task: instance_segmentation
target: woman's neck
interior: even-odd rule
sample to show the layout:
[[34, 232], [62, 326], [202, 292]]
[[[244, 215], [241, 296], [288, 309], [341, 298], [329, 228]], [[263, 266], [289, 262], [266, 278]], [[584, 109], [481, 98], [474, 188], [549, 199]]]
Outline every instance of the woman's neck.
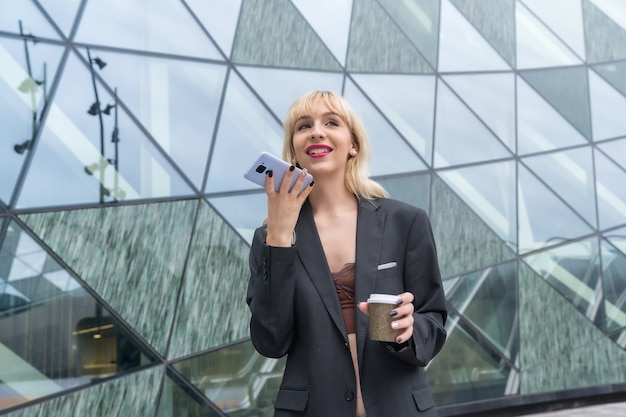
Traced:
[[358, 205], [356, 196], [343, 184], [340, 186], [330, 186], [316, 183], [314, 188], [308, 198], [315, 216], [320, 214], [332, 216], [347, 211], [355, 210]]

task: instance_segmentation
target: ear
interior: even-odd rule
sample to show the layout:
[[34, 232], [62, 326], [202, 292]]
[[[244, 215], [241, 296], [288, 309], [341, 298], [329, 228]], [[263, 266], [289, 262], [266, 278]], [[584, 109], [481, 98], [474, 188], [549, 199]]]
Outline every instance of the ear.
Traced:
[[354, 157], [355, 156], [358, 154], [358, 147], [353, 141], [351, 148], [349, 152], [350, 156]]

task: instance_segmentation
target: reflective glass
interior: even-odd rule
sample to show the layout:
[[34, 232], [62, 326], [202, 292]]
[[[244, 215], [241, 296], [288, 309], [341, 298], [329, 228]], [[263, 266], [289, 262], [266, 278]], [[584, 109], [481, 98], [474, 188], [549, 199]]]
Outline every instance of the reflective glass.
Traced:
[[154, 361], [154, 356], [98, 301], [35, 241], [15, 223], [11, 223], [0, 247], [0, 409], [63, 391], [96, 383], [101, 379], [133, 370]]
[[264, 220], [267, 216], [267, 198], [265, 192], [260, 189], [261, 191], [257, 193], [233, 196], [215, 197], [209, 199], [209, 202], [239, 234], [244, 240], [250, 244], [252, 243], [254, 232], [257, 227], [261, 226]]
[[544, 248], [591, 233], [592, 229], [529, 171], [524, 165], [518, 164], [518, 242], [519, 252], [523, 253]]
[[511, 153], [503, 144], [467, 107], [447, 86], [444, 82], [439, 82], [437, 92], [437, 113], [435, 129], [434, 154], [434, 166], [438, 168], [482, 161], [511, 157]]
[[597, 149], [599, 149], [612, 160], [616, 163], [622, 167], [626, 167], [626, 138], [622, 139], [601, 143], [597, 145]]
[[509, 64], [500, 56], [480, 33], [465, 18], [449, 0], [441, 0], [441, 18], [439, 40], [439, 71], [465, 71], [510, 70]]
[[370, 174], [373, 176], [397, 173], [413, 172], [426, 169], [425, 164], [412, 149], [408, 144], [387, 121], [383, 119], [382, 115], [352, 82], [346, 82], [345, 96], [364, 125], [371, 143], [371, 151], [372, 157]]
[[208, 400], [203, 399], [194, 398], [197, 394], [193, 392], [183, 383], [178, 382], [168, 375], [164, 379], [159, 402], [157, 413], [155, 417], [169, 417], [173, 416], [180, 417], [220, 417], [223, 415], [207, 407], [204, 403]]
[[110, 0], [106, 1], [88, 1], [81, 19], [75, 38], [77, 42], [109, 46], [127, 49], [166, 53], [222, 60], [222, 56], [184, 6], [182, 2], [173, 2], [169, 0], [143, 0], [130, 2], [123, 0]]
[[517, 236], [517, 226], [515, 184], [515, 165], [513, 161], [487, 164], [452, 170], [443, 170], [439, 172], [440, 177], [451, 187], [496, 234], [512, 248], [516, 248]]
[[103, 51], [91, 50], [91, 57], [96, 56], [108, 65], [97, 72], [111, 88], [115, 88], [118, 96], [125, 106], [141, 123], [156, 141], [162, 150], [166, 152], [195, 185], [200, 190], [204, 178], [208, 156], [225, 81], [226, 66], [127, 54], [119, 54]]
[[365, 92], [381, 111], [425, 161], [430, 163], [432, 152], [435, 88], [435, 76], [427, 76], [368, 74], [353, 74], [353, 78], [356, 82]]
[[427, 212], [430, 210], [430, 194], [431, 176], [428, 172], [424, 174], [402, 176], [395, 176], [383, 178], [373, 178], [385, 188], [392, 198], [405, 202], [414, 206], [421, 208]]
[[[587, 51], [587, 59], [589, 63], [603, 62], [626, 58], [626, 28], [621, 26], [613, 19], [605, 14], [606, 8], [602, 10], [594, 5], [591, 1], [583, 1], [582, 5], [583, 7], [584, 23]], [[623, 2], [620, 7], [614, 4], [617, 17], [615, 19], [621, 22], [623, 21], [624, 9]], [[602, 5], [609, 4], [605, 0]], [[611, 9], [609, 13], [615, 13]]]
[[234, 416], [253, 415], [268, 416], [273, 414], [273, 404], [281, 382], [285, 364], [285, 359], [277, 360], [260, 356], [254, 349], [250, 341], [244, 341], [200, 356], [176, 363], [173, 366], [226, 414]]
[[[626, 254], [613, 245], [608, 240], [601, 240], [602, 272], [604, 295], [604, 306], [607, 320], [606, 327], [608, 331], [626, 327]], [[613, 235], [611, 241], [621, 241], [623, 247], [626, 243], [626, 235]]]
[[54, 21], [57, 26], [63, 31], [66, 36], [69, 36], [71, 30], [82, 0], [37, 0], [44, 8]]
[[[188, 195], [192, 192], [189, 186], [161, 152], [144, 134], [115, 99], [101, 84], [91, 78], [89, 70], [73, 56], [70, 56], [54, 100], [50, 105], [48, 116], [18, 202], [19, 207], [116, 201], [149, 198]], [[120, 92], [120, 101], [124, 99], [125, 92]], [[101, 71], [94, 64], [93, 71]]]
[[280, 124], [243, 82], [236, 73], [231, 71], [221, 113], [219, 127], [211, 158], [205, 192], [211, 193], [215, 192], [251, 189], [258, 189], [257, 185], [245, 179], [243, 175], [262, 150], [281, 157], [283, 138], [282, 129]]
[[292, 2], [298, 9], [330, 50], [341, 65], [345, 65], [347, 50], [351, 13], [353, 5], [353, 0], [318, 0], [314, 2], [303, 0], [292, 0]]
[[596, 228], [596, 206], [592, 151], [591, 147], [584, 147], [570, 150], [525, 158], [521, 161], [541, 179], [575, 211], [579, 214], [591, 225]]
[[23, 164], [34, 145], [41, 123], [42, 112], [48, 96], [49, 84], [55, 76], [63, 50], [61, 47], [29, 41], [21, 41], [0, 37], [0, 108], [0, 124], [2, 131], [0, 138], [0, 186], [0, 200], [8, 204], [10, 200]]
[[[611, 85], [590, 69], [588, 72], [589, 78], [591, 118], [593, 129], [593, 139], [597, 141], [610, 138], [622, 136], [626, 136], [626, 119], [623, 114], [623, 111], [626, 107], [626, 97], [611, 86]], [[626, 156], [626, 151], [621, 154]], [[623, 165], [626, 165], [626, 161]]]
[[626, 30], [626, 8], [623, 2], [616, 0], [589, 0], [600, 9], [608, 16], [619, 25]]
[[44, 38], [59, 39], [58, 33], [54, 29], [45, 17], [41, 13], [34, 3], [29, 1], [0, 0], [0, 30], [12, 33]]
[[186, 0], [186, 2], [203, 25], [213, 39], [219, 46], [226, 56], [230, 56], [240, 10], [242, 0], [213, 0], [209, 2], [201, 0]]
[[596, 184], [597, 201], [598, 207], [600, 229], [605, 229], [626, 223], [626, 186], [626, 169], [617, 165], [600, 152], [595, 152]]
[[614, 87], [626, 96], [626, 61], [622, 61], [624, 62], [619, 62], [601, 65], [597, 65], [592, 67], [598, 73]]
[[530, 11], [522, 4], [517, 3], [516, 12], [517, 65], [521, 69], [546, 67], [555, 66], [563, 66], [581, 64], [581, 59], [577, 56], [548, 28]]
[[525, 154], [588, 143], [582, 135], [520, 77], [517, 77], [517, 110], [518, 154]]
[[444, 81], [489, 128], [513, 153], [516, 145], [515, 136], [515, 79], [512, 73], [486, 74], [452, 75], [443, 77]]

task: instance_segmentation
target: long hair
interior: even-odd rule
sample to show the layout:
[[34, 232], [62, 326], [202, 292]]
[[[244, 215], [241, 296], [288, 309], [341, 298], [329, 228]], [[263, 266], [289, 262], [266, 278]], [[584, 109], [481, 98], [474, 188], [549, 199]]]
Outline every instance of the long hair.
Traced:
[[347, 101], [339, 94], [329, 91], [311, 91], [298, 98], [288, 110], [284, 120], [284, 130], [283, 159], [294, 165], [297, 163], [293, 141], [293, 137], [295, 130], [295, 124], [298, 118], [309, 113], [321, 100], [332, 111], [338, 114], [346, 124], [356, 145], [358, 152], [356, 156], [350, 156], [347, 162], [345, 178], [345, 183], [348, 189], [359, 198], [370, 199], [388, 197], [388, 193], [380, 184], [369, 178], [369, 163], [371, 152], [369, 139], [362, 123]]

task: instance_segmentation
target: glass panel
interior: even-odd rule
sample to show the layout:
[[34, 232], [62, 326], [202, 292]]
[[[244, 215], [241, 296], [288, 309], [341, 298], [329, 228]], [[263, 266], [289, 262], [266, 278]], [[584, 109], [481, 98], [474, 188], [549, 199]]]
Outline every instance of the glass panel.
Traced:
[[134, 205], [33, 214], [21, 217], [73, 270], [146, 340], [159, 352], [165, 353], [172, 323], [175, 315], [177, 299], [194, 219], [198, 203], [197, 199], [153, 204]]
[[[589, 80], [591, 108], [591, 114], [593, 130], [593, 137], [595, 141], [621, 136], [626, 136], [626, 118], [623, 117], [623, 111], [626, 107], [626, 98], [605, 81], [593, 71], [588, 71]], [[626, 152], [622, 152], [622, 156], [626, 156]]]
[[525, 82], [521, 77], [517, 77], [517, 106], [518, 154], [524, 154], [589, 143], [584, 137], [550, 105]]
[[447, 340], [441, 351], [429, 365], [426, 372], [432, 394], [437, 405], [446, 405], [483, 400], [491, 398], [497, 398], [518, 393], [518, 386], [519, 372], [503, 356], [484, 341], [478, 332], [460, 318], [457, 312], [449, 309], [449, 315], [446, 325], [448, 335]]
[[497, 138], [443, 82], [439, 82], [437, 92], [437, 112], [436, 119], [434, 163], [435, 167], [443, 167], [489, 160], [511, 157], [511, 153]]
[[418, 171], [426, 169], [425, 164], [407, 143], [388, 122], [384, 119], [380, 113], [352, 82], [346, 82], [345, 96], [364, 125], [371, 143], [371, 176]]
[[[205, 398], [195, 398], [197, 394], [190, 389], [183, 382], [178, 382], [169, 375], [165, 377], [159, 401], [158, 411], [155, 417], [169, 417], [173, 416], [180, 417], [220, 417], [223, 415], [212, 409], [207, 407]], [[172, 373], [168, 367], [168, 374]]]
[[69, 35], [72, 28], [79, 8], [82, 0], [38, 0], [38, 1], [55, 22], [58, 27], [63, 31], [66, 36]]
[[584, 66], [573, 67], [530, 71], [522, 72], [521, 76], [562, 115], [580, 131], [586, 137], [591, 139], [591, 129], [589, 99], [589, 89], [587, 77], [587, 70]]
[[[568, 0], [553, 0], [549, 1], [541, 0], [522, 0], [523, 4], [531, 10], [534, 15], [535, 15], [570, 48], [583, 60], [585, 57], [585, 44], [581, 3]], [[534, 45], [536, 50], [538, 45]], [[532, 52], [528, 50], [525, 52]]]
[[401, 176], [396, 176], [385, 178], [375, 178], [375, 180], [381, 184], [387, 190], [391, 197], [423, 209], [428, 213], [430, 205], [430, 196], [431, 174], [424, 174]]
[[96, 55], [107, 63], [106, 67], [98, 71], [108, 85], [117, 89], [118, 96], [128, 110], [135, 115], [156, 141], [162, 150], [166, 152], [194, 183], [200, 189], [205, 173], [208, 156], [225, 80], [226, 66], [165, 59], [127, 54], [119, 54], [103, 51], [91, 51], [92, 57]]
[[[589, 1], [582, 2], [583, 10], [588, 62], [592, 63], [622, 59], [626, 58], [626, 30], [618, 24], [597, 7]], [[622, 8], [615, 8], [622, 11], [618, 16], [623, 14]]]
[[[178, 196], [193, 193], [188, 185], [156, 146], [149, 140], [121, 106], [125, 92], [120, 92], [120, 103], [114, 96], [109, 94], [109, 89], [91, 78], [89, 70], [72, 55], [64, 70], [64, 75], [55, 96], [55, 101], [51, 104], [44, 128], [18, 203], [19, 207], [97, 202], [106, 202], [154, 197]], [[93, 55], [92, 59], [97, 65], [99, 57]], [[94, 65], [93, 71], [103, 71]], [[67, 187], [58, 187], [62, 183]]]
[[48, 94], [49, 83], [55, 76], [63, 50], [59, 47], [25, 40], [21, 41], [4, 38], [0, 38], [0, 107], [0, 124], [2, 131], [0, 138], [0, 174], [0, 200], [8, 204], [10, 200], [23, 164], [28, 156], [28, 151], [33, 148], [40, 126], [42, 113]]
[[622, 139], [603, 143], [597, 145], [597, 149], [599, 149], [607, 156], [617, 164], [623, 168], [626, 168], [626, 139]]
[[583, 217], [590, 224], [596, 227], [596, 212], [595, 189], [593, 170], [593, 161], [591, 147], [584, 147], [571, 150], [525, 158], [521, 161], [544, 181], [551, 190], [560, 197], [575, 211]]
[[399, 2], [394, 0], [379, 0], [380, 4], [427, 60], [431, 67], [436, 68], [437, 64], [437, 59], [439, 28], [439, 2], [428, 0], [411, 0]]
[[519, 3], [516, 9], [517, 62], [518, 68], [522, 69], [531, 68], [538, 68], [554, 66], [562, 66], [582, 64], [581, 59], [577, 56], [548, 28], [530, 11], [523, 4]]
[[512, 161], [499, 163], [482, 165], [454, 170], [439, 171], [439, 175], [488, 226], [505, 242], [514, 250], [517, 242], [517, 226], [515, 184], [515, 163]]
[[264, 191], [257, 193], [244, 195], [219, 197], [209, 198], [209, 202], [220, 214], [239, 234], [245, 241], [251, 244], [253, 239], [255, 229], [261, 225], [267, 216], [267, 199]]
[[281, 382], [285, 364], [285, 359], [277, 360], [260, 356], [254, 349], [250, 341], [245, 341], [193, 358], [174, 364], [175, 369], [182, 373], [197, 388], [228, 415], [237, 416], [249, 415], [253, 412], [260, 416], [273, 415], [273, 404]]
[[623, 225], [626, 221], [626, 186], [626, 172], [625, 167], [621, 167], [617, 165], [600, 152], [595, 152], [596, 184], [597, 201], [598, 207], [600, 229], [606, 229], [618, 225]]
[[116, 47], [134, 50], [167, 53], [213, 59], [222, 59], [222, 56], [202, 30], [181, 2], [174, 2], [167, 0], [146, 0], [129, 2], [125, 0], [111, 0], [107, 1], [93, 1], [87, 2], [75, 39], [79, 42]]
[[270, 2], [257, 2], [243, 1], [234, 43], [232, 57], [234, 63], [281, 67], [311, 69], [330, 70], [340, 71], [341, 67], [330, 51], [295, 7], [289, 0], [279, 0]]
[[118, 373], [136, 369], [155, 360], [154, 356], [147, 350], [101, 302], [97, 300], [35, 241], [14, 222], [9, 226], [0, 248], [0, 410], [28, 401], [73, 388], [91, 385]]
[[186, 0], [186, 2], [203, 25], [215, 42], [219, 45], [226, 56], [230, 56], [238, 18], [242, 0], [212, 0], [210, 3], [202, 0]]
[[526, 167], [518, 163], [518, 226], [519, 252], [524, 253], [550, 246], [591, 233], [592, 229], [529, 171]]
[[617, 0], [589, 0], [601, 10], [614, 21], [618, 24], [623, 28], [626, 29], [626, 9], [621, 1]]
[[439, 260], [442, 276], [449, 277], [468, 271], [482, 269], [486, 266], [499, 263], [514, 258], [515, 254], [510, 247], [497, 236], [441, 179], [437, 176], [433, 176], [433, 180], [430, 215], [438, 251]]
[[345, 65], [346, 58], [351, 15], [353, 6], [353, 0], [318, 0], [314, 2], [303, 0], [292, 0], [293, 4], [295, 5], [336, 58], [343, 65]]
[[480, 74], [445, 76], [444, 81], [487, 126], [511, 151], [515, 152], [515, 79], [512, 73], [506, 74]]
[[33, 2], [29, 1], [0, 0], [0, 10], [3, 10], [0, 14], [0, 30], [16, 34], [21, 34], [35, 37], [59, 39], [59, 36], [45, 17], [40, 12]]
[[620, 62], [602, 65], [593, 66], [593, 69], [597, 72], [614, 87], [619, 90], [622, 94], [626, 96], [626, 61]]
[[600, 276], [599, 251], [597, 238], [590, 239], [576, 242], [548, 250], [525, 258], [526, 262], [544, 279], [591, 321], [600, 326], [604, 325], [604, 313], [602, 309], [602, 281]]
[[353, 74], [353, 78], [400, 133], [406, 138], [409, 143], [420, 155], [426, 161], [430, 162], [432, 153], [434, 106], [435, 92], [435, 76], [390, 75], [376, 74], [369, 75]]
[[243, 175], [253, 162], [261, 151], [266, 151], [280, 157], [282, 152], [283, 135], [281, 125], [242, 81], [236, 73], [231, 72], [226, 92], [218, 130], [211, 158], [208, 177], [205, 192], [211, 192], [232, 191], [244, 189], [258, 189], [258, 186], [245, 179]]
[[[626, 327], [626, 254], [605, 240], [601, 240], [602, 272], [604, 295], [604, 305], [607, 319], [606, 328], [610, 331]], [[612, 234], [611, 241], [620, 241], [623, 247], [626, 245], [626, 235], [620, 235]]]
[[282, 121], [292, 103], [300, 96], [312, 90], [329, 90], [341, 93], [344, 75], [340, 73], [321, 72], [248, 67], [238, 65], [237, 69], [242, 76], [265, 102], [278, 118]]
[[250, 248], [220, 216], [206, 204], [202, 203], [195, 224], [197, 231], [191, 244], [182, 290], [178, 302], [178, 307], [167, 357], [176, 358], [241, 339], [249, 336], [250, 315], [244, 295], [247, 291], [249, 273], [249, 265], [248, 261]]
[[441, 14], [439, 52], [439, 70], [447, 72], [460, 71], [510, 70], [511, 68], [501, 56], [465, 18], [449, 0], [441, 0]]

